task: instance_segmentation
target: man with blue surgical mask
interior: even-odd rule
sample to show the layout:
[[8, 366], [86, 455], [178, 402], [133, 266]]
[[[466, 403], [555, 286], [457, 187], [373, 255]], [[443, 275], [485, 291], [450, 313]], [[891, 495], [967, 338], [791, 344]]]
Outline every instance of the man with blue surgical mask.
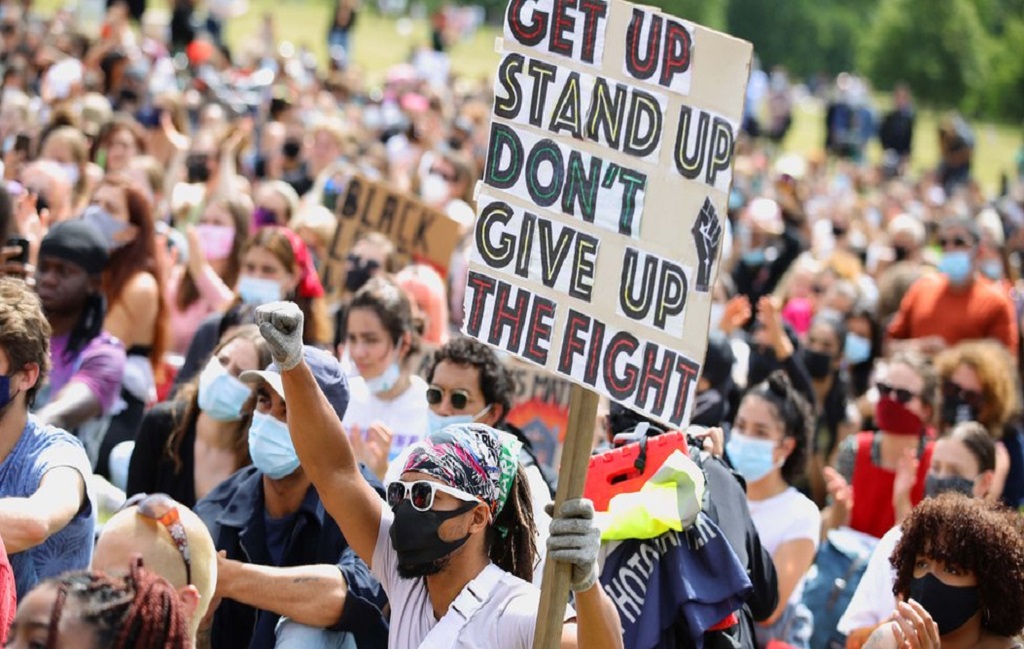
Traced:
[[1013, 301], [1000, 284], [991, 282], [977, 273], [977, 259], [980, 237], [978, 226], [973, 219], [956, 217], [942, 222], [939, 227], [938, 242], [942, 251], [937, 274], [924, 276], [911, 286], [888, 328], [890, 352], [907, 348], [930, 355], [965, 340], [992, 338], [1004, 344], [1014, 357], [1018, 349], [1018, 325]]
[[[387, 602], [379, 583], [371, 576], [367, 565], [354, 554], [335, 522], [325, 512], [317, 492], [298, 461], [286, 421], [287, 409], [278, 366], [272, 364], [267, 370], [243, 372], [239, 378], [256, 389], [257, 401], [248, 439], [253, 465], [241, 470], [213, 490], [194, 507], [209, 529], [219, 552], [216, 613], [208, 617], [199, 635], [208, 634], [210, 646], [264, 648], [281, 647], [384, 648], [387, 644], [388, 627], [382, 612]], [[341, 418], [349, 402], [348, 385], [337, 359], [320, 350], [305, 346], [304, 357], [326, 399]], [[363, 476], [381, 495], [384, 490], [373, 474], [363, 467]]]

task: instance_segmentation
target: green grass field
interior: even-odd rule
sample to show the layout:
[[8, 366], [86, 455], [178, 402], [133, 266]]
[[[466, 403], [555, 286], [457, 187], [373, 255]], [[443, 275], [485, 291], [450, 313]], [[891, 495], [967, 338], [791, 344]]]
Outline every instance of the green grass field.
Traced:
[[[333, 0], [250, 0], [250, 8], [247, 14], [227, 25], [227, 41], [235, 48], [244, 47], [258, 35], [261, 18], [268, 11], [275, 17], [278, 38], [299, 46], [306, 45], [323, 61], [326, 56], [326, 28]], [[406, 59], [413, 49], [428, 42], [428, 27], [424, 20], [395, 20], [362, 11], [353, 37], [354, 59], [371, 84], [378, 82], [389, 67]], [[1021, 125], [1010, 126], [974, 122], [976, 137], [975, 173], [988, 191], [996, 190], [1001, 173], [1013, 171], [1015, 157], [1022, 144]], [[480, 31], [470, 40], [457, 44], [452, 51], [453, 69], [460, 75], [472, 78], [490, 77], [499, 59], [494, 46], [500, 30], [487, 28]], [[793, 126], [784, 144], [785, 150], [806, 153], [822, 149], [823, 141], [823, 106], [808, 102], [797, 109]], [[922, 110], [917, 123], [912, 169], [918, 171], [933, 168], [938, 161], [937, 123], [938, 114]], [[42, 8], [58, 6], [60, 0], [36, 0]], [[877, 157], [879, 152], [872, 149], [871, 154]]]

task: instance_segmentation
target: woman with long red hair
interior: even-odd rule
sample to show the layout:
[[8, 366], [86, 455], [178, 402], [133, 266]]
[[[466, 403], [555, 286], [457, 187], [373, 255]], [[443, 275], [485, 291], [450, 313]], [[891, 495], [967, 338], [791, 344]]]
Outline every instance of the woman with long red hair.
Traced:
[[109, 474], [107, 460], [110, 450], [119, 442], [134, 439], [146, 406], [155, 400], [155, 387], [167, 341], [163, 280], [156, 263], [155, 225], [151, 204], [142, 189], [123, 176], [108, 176], [97, 188], [83, 218], [95, 224], [105, 237], [110, 254], [110, 261], [104, 274], [103, 287], [108, 307], [103, 329], [122, 341], [128, 354], [122, 393], [123, 407], [112, 421], [102, 444], [96, 469], [99, 474]]

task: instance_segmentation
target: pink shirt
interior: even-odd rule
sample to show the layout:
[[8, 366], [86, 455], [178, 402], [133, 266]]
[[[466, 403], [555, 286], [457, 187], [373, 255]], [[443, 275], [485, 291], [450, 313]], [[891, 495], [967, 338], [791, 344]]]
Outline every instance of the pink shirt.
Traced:
[[211, 313], [220, 309], [234, 299], [233, 291], [209, 265], [204, 265], [202, 274], [196, 280], [199, 298], [184, 310], [179, 310], [177, 302], [178, 290], [184, 275], [187, 271], [185, 266], [177, 265], [172, 268], [169, 280], [166, 284], [165, 296], [170, 316], [171, 342], [170, 352], [184, 355], [187, 351], [190, 343], [201, 322]]

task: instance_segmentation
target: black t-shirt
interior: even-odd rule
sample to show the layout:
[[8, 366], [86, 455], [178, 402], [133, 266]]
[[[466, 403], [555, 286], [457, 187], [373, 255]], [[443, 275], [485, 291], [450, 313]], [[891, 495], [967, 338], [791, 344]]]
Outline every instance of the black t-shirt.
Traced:
[[167, 442], [178, 421], [185, 413], [185, 404], [179, 401], [171, 401], [156, 405], [144, 416], [130, 463], [126, 492], [129, 496], [139, 493], [165, 493], [189, 508], [193, 508], [196, 501], [194, 474], [195, 462], [194, 454], [195, 436], [195, 426], [189, 426], [180, 444], [181, 470], [176, 472], [174, 463], [167, 453]]

